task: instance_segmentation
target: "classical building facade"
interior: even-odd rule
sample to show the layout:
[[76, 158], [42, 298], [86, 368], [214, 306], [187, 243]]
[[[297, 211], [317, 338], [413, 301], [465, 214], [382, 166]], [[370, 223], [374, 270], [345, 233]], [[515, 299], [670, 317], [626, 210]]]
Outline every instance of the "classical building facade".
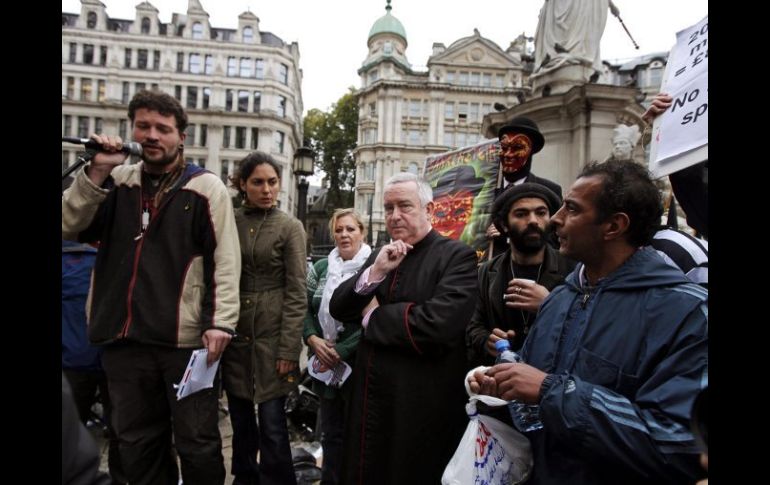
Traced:
[[435, 43], [425, 71], [414, 70], [406, 57], [408, 43], [406, 32], [400, 21], [392, 14], [389, 0], [385, 14], [374, 23], [368, 37], [368, 55], [359, 71], [361, 86], [358, 92], [359, 106], [359, 133], [355, 154], [357, 167], [355, 208], [368, 220], [372, 210], [373, 238], [380, 245], [384, 236], [383, 185], [390, 176], [401, 171], [420, 172], [427, 156], [482, 141], [481, 123], [484, 116], [493, 110], [495, 103], [514, 105], [520, 102], [527, 91], [526, 38], [522, 35], [505, 50], [482, 36], [476, 28], [472, 35], [457, 40], [448, 47], [440, 43]]
[[[175, 96], [186, 109], [190, 122], [185, 143], [185, 158], [225, 178], [233, 174], [238, 161], [254, 149], [270, 153], [282, 167], [282, 184], [278, 204], [289, 212], [294, 212], [297, 192], [291, 165], [295, 149], [302, 145], [302, 72], [299, 66], [299, 48], [296, 42], [288, 44], [272, 33], [260, 30], [260, 18], [248, 11], [238, 16], [238, 29], [217, 28], [209, 24], [209, 15], [197, 0], [189, 0], [186, 14], [174, 13], [170, 23], [160, 23], [157, 8], [147, 1], [137, 4], [135, 18], [130, 20], [110, 18], [99, 0], [82, 0], [80, 14], [62, 13], [62, 135], [84, 137], [94, 132], [119, 134], [123, 139], [131, 139], [131, 126], [126, 114], [128, 102], [138, 90], [156, 88]], [[62, 143], [62, 169], [73, 163], [79, 147]]]
[[[388, 0], [385, 15], [375, 21], [368, 35], [368, 54], [359, 70], [361, 85], [357, 92], [359, 107], [359, 130], [355, 155], [357, 164], [355, 207], [368, 221], [371, 215], [374, 233], [369, 237], [380, 245], [385, 235], [383, 200], [384, 181], [399, 171], [421, 172], [427, 156], [474, 144], [494, 136], [494, 120], [503, 120], [521, 104], [534, 100], [530, 78], [534, 62], [530, 44], [533, 39], [522, 33], [504, 50], [474, 29], [473, 35], [459, 39], [447, 47], [440, 43], [434, 44], [432, 54], [427, 61], [427, 70], [415, 70], [407, 59], [407, 35], [403, 24], [394, 16]], [[630, 97], [634, 108], [621, 109], [621, 101], [607, 108], [612, 112], [603, 123], [609, 131], [619, 123], [638, 123], [639, 113], [659, 90], [668, 53], [654, 53], [620, 63], [604, 62], [605, 70], [592, 89], [601, 91], [616, 86], [628, 87], [621, 95], [613, 92], [612, 97]], [[580, 148], [572, 135], [561, 133], [544, 120], [540, 130], [550, 131], [552, 156], [539, 155], [537, 173], [567, 185], [574, 177], [575, 168], [558, 163], [559, 159], [576, 159], [570, 151]], [[609, 152], [609, 135], [593, 143], [606, 156]], [[552, 114], [558, 119], [565, 118], [561, 104]], [[540, 104], [552, 101], [537, 97]], [[564, 147], [557, 151], [559, 141]]]

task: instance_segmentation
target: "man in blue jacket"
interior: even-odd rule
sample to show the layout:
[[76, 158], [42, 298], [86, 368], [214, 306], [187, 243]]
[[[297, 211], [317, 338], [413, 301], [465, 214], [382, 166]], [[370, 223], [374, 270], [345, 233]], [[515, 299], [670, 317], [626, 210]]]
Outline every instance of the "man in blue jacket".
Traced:
[[560, 253], [581, 263], [544, 302], [532, 331], [523, 345], [522, 356], [526, 364], [500, 364], [470, 377], [471, 390], [539, 405], [543, 429], [528, 434], [534, 455], [534, 471], [529, 483], [612, 484], [672, 483], [692, 484], [701, 472], [698, 465], [698, 449], [689, 428], [690, 409], [698, 392], [707, 385], [707, 290], [688, 281], [682, 273], [667, 265], [653, 249], [647, 247], [663, 212], [660, 196], [645, 168], [631, 162], [612, 161], [586, 165], [568, 193], [560, 210], [551, 219], [560, 243]]

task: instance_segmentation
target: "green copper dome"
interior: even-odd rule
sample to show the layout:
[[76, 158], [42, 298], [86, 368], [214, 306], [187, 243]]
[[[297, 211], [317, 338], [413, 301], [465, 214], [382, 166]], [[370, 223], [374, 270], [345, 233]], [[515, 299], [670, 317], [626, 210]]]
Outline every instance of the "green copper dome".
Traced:
[[369, 33], [368, 39], [370, 39], [374, 36], [379, 34], [386, 33], [394, 34], [400, 36], [406, 43], [406, 33], [402, 24], [398, 19], [391, 15], [390, 11], [392, 8], [390, 4], [390, 0], [387, 0], [387, 4], [386, 9], [387, 13], [376, 21], [373, 25]]

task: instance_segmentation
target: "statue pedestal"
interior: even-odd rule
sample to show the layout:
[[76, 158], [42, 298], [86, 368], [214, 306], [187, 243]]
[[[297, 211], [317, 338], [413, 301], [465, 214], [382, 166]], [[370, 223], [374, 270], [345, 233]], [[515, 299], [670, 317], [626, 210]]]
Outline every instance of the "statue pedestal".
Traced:
[[[560, 184], [565, 191], [574, 181], [581, 168], [591, 161], [605, 161], [611, 153], [613, 130], [617, 124], [639, 125], [641, 130], [645, 126], [641, 118], [644, 108], [634, 99], [638, 92], [637, 88], [597, 84], [584, 84], [579, 86], [573, 86], [563, 93], [554, 93], [552, 88], [551, 95], [530, 100], [501, 112], [489, 113], [484, 117], [481, 130], [487, 138], [496, 138], [498, 129], [516, 116], [526, 116], [536, 122], [545, 139], [544, 149], [533, 156], [532, 172]], [[644, 162], [640, 154], [638, 162]]]
[[590, 76], [594, 74], [594, 69], [590, 67], [580, 64], [573, 64], [571, 65], [564, 65], [544, 72], [536, 73], [530, 76], [530, 80], [532, 83], [532, 90], [534, 97], [548, 96], [565, 93], [575, 86], [579, 86], [588, 83]]

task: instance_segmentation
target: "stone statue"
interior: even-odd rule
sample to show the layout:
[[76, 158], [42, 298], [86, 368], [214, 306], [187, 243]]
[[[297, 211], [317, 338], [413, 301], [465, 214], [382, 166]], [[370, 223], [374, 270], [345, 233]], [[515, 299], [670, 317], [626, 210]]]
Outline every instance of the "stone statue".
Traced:
[[641, 136], [638, 124], [629, 126], [623, 124], [619, 124], [613, 129], [612, 146], [612, 151], [609, 159], [620, 160], [633, 160], [633, 150]]
[[545, 0], [540, 12], [535, 39], [535, 74], [552, 70], [565, 65], [579, 64], [593, 68], [595, 72], [601, 72], [600, 43], [606, 23], [608, 6], [615, 16], [620, 15], [617, 7], [609, 0]]

